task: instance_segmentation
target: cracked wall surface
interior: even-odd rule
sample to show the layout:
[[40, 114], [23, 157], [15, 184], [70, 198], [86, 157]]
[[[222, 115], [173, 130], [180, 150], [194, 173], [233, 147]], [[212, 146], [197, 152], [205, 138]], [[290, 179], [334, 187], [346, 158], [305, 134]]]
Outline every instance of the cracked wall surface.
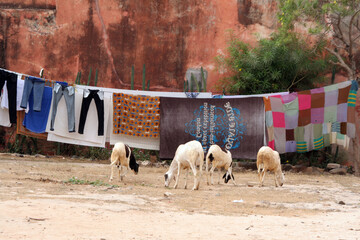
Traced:
[[120, 88], [130, 88], [131, 66], [135, 65], [135, 88], [140, 89], [142, 85], [142, 66], [146, 64], [146, 79], [150, 81], [150, 90], [182, 91], [186, 70], [203, 66], [208, 72], [208, 89], [212, 90], [220, 75], [216, 72], [214, 58], [218, 53], [226, 52], [227, 30], [232, 29], [235, 35], [247, 42], [255, 42], [257, 36], [267, 36], [274, 30], [276, 23], [276, 2], [272, 0], [251, 1], [247, 0], [141, 0], [137, 1], [125, 0], [71, 0], [67, 1], [51, 0], [0, 0], [0, 66], [11, 70], [37, 76], [40, 69], [45, 68], [45, 78], [74, 83], [78, 71], [82, 71], [82, 82], [87, 83], [90, 67], [99, 71], [98, 86]]

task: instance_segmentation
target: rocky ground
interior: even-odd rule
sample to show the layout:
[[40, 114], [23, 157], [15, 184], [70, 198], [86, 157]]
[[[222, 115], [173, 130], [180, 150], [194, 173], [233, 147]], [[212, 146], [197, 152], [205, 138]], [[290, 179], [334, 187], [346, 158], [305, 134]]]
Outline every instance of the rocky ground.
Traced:
[[234, 174], [237, 185], [220, 183], [209, 187], [203, 175], [199, 191], [191, 191], [193, 177], [189, 177], [188, 189], [183, 189], [184, 179], [180, 178], [180, 189], [164, 188], [164, 175], [168, 168], [162, 167], [140, 166], [139, 174], [128, 173], [123, 182], [119, 182], [117, 174], [112, 184], [108, 182], [110, 169], [107, 161], [94, 161], [56, 157], [51, 158], [0, 154], [0, 239], [159, 239], [316, 239], [360, 239], [360, 178], [348, 174], [342, 175], [333, 175], [323, 171], [318, 174], [310, 174], [287, 172], [284, 187], [275, 188], [272, 174], [267, 174], [264, 187], [258, 187], [257, 172], [240, 168]]

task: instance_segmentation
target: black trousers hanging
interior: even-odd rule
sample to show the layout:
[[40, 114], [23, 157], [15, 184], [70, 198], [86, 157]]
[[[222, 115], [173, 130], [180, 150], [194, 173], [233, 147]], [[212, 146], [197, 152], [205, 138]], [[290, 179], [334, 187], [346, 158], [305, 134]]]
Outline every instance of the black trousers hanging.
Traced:
[[16, 123], [17, 121], [16, 107], [17, 95], [17, 74], [12, 73], [2, 70], [0, 70], [0, 97], [1, 95], [1, 91], [5, 83], [5, 81], [7, 82], [6, 86], [7, 86], [8, 93], [9, 111], [9, 115], [10, 123]]
[[79, 125], [78, 132], [79, 134], [83, 134], [87, 115], [90, 104], [92, 100], [93, 99], [94, 99], [97, 110], [98, 120], [98, 136], [103, 136], [104, 134], [104, 100], [101, 100], [98, 94], [99, 90], [88, 90], [86, 91], [90, 91], [89, 95], [85, 97], [85, 95], [83, 98], [80, 115]]

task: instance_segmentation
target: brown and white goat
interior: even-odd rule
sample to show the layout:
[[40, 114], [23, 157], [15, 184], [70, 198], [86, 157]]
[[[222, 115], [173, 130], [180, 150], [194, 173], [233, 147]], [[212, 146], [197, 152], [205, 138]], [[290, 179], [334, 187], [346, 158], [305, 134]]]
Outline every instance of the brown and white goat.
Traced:
[[267, 146], [262, 146], [259, 150], [257, 154], [257, 165], [258, 173], [260, 184], [260, 186], [264, 186], [263, 185], [265, 174], [268, 170], [269, 171], [274, 173], [275, 186], [278, 187], [278, 186], [282, 186], [285, 180], [284, 175], [282, 172], [281, 167], [281, 162], [279, 153], [271, 148]]

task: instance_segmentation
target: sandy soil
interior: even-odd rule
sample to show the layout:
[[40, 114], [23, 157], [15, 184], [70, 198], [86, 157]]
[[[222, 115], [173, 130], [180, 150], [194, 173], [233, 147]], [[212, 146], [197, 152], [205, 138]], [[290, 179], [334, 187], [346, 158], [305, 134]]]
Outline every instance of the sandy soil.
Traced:
[[[17, 157], [3, 153], [0, 157], [0, 239], [96, 239], [100, 240], [123, 239], [279, 239], [360, 239], [360, 178], [349, 176], [286, 174], [286, 184], [280, 188], [275, 188], [272, 174], [267, 174], [265, 181], [265, 186], [261, 188], [257, 186], [257, 172], [234, 173], [237, 186], [230, 183], [211, 186], [206, 185], [206, 177], [203, 176], [199, 191], [191, 191], [193, 177], [189, 176], [188, 189], [183, 189], [184, 179], [180, 179], [180, 189], [165, 188], [163, 176], [167, 169], [163, 168], [141, 167], [138, 176], [129, 171], [123, 182], [119, 182], [118, 175], [109, 186], [110, 166], [105, 162], [95, 162], [58, 158]], [[80, 182], [89, 181], [85, 184], [72, 184], [70, 179]]]

